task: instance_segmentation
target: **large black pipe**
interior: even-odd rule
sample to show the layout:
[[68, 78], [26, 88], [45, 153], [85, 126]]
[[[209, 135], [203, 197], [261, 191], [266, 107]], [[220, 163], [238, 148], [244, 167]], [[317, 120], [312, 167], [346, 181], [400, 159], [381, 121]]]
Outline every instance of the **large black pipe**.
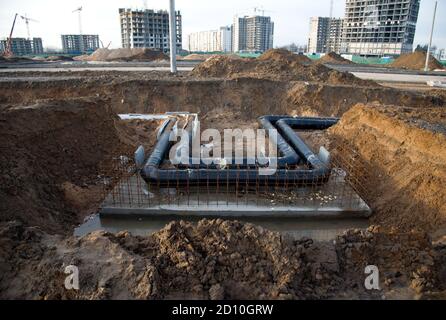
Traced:
[[[298, 164], [301, 159], [294, 149], [289, 145], [278, 131], [275, 143], [279, 152], [275, 159], [277, 168], [285, 168], [289, 166]], [[257, 158], [238, 158], [232, 157], [230, 163], [228, 160], [225, 165], [226, 168], [237, 168], [237, 169], [250, 167], [254, 168], [260, 165]], [[218, 164], [210, 163], [213, 159], [208, 159], [211, 161], [203, 161], [203, 159], [197, 159], [189, 156], [186, 163], [181, 163], [177, 165], [181, 168], [190, 167], [207, 169], [212, 168], [217, 168]], [[262, 128], [266, 130], [276, 130], [275, 126], [273, 125], [277, 120], [285, 118], [292, 118], [288, 116], [271, 116], [261, 116], [258, 120]], [[192, 145], [192, 127], [190, 124], [187, 128], [190, 139], [190, 145]], [[266, 163], [261, 164], [264, 166], [269, 165]]]
[[288, 141], [301, 157], [314, 168], [324, 169], [326, 166], [311, 150], [301, 138], [293, 129], [308, 130], [323, 130], [328, 128], [332, 126], [337, 123], [339, 119], [335, 118], [309, 118], [302, 117], [298, 118], [287, 118], [281, 119], [276, 122], [276, 125], [281, 132], [287, 137], [292, 137]]
[[[244, 169], [205, 169], [197, 167], [196, 169], [160, 169], [160, 166], [170, 146], [169, 138], [171, 129], [166, 129], [159, 138], [154, 150], [141, 171], [141, 175], [147, 183], [161, 186], [215, 184], [249, 184], [254, 183], [264, 185], [272, 185], [280, 183], [315, 184], [327, 181], [330, 171], [311, 151], [295, 133], [291, 126], [297, 127], [299, 122], [299, 128], [312, 129], [321, 129], [326, 128], [331, 122], [331, 126], [338, 121], [332, 118], [322, 119], [328, 121], [324, 124], [314, 118], [299, 118], [294, 121], [290, 117], [286, 117], [282, 122], [277, 124], [286, 135], [288, 142], [294, 147], [296, 152], [304, 158], [311, 169], [277, 169], [273, 175], [264, 175], [260, 174], [258, 169], [242, 168]], [[171, 122], [165, 127], [168, 128]]]

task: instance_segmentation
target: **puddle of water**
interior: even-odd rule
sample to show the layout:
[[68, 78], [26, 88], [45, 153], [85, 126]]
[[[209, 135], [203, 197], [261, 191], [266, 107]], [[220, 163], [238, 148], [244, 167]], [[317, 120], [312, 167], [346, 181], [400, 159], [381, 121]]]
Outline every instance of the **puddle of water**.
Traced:
[[[297, 239], [302, 237], [306, 237], [321, 241], [335, 240], [336, 236], [348, 229], [355, 228], [364, 229], [368, 227], [368, 219], [326, 219], [321, 220], [307, 219], [286, 219], [282, 218], [274, 219], [246, 218], [239, 218], [236, 220], [252, 223], [263, 227], [269, 230], [279, 232], [290, 236]], [[151, 217], [129, 218], [118, 218], [102, 217], [96, 215], [74, 230], [74, 236], [82, 236], [94, 231], [101, 230], [115, 233], [126, 230], [135, 235], [147, 235], [155, 232], [161, 229], [171, 221], [181, 219], [174, 217]], [[186, 220], [195, 222], [201, 219], [197, 217]]]

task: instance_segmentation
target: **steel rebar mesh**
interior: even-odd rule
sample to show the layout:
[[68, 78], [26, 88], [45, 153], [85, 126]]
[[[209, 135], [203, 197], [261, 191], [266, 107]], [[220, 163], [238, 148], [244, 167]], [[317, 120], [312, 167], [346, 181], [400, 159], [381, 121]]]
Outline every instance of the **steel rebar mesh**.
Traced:
[[[115, 207], [143, 208], [164, 206], [185, 208], [190, 207], [207, 207], [211, 206], [220, 208], [247, 207], [294, 207], [309, 206], [317, 208], [328, 208], [332, 207], [353, 208], [361, 204], [362, 198], [367, 199], [368, 192], [367, 183], [368, 167], [353, 147], [344, 141], [337, 139], [330, 142], [330, 175], [328, 181], [313, 181], [303, 184], [296, 181], [291, 177], [280, 183], [268, 184], [268, 177], [264, 183], [258, 179], [247, 181], [241, 181], [237, 179], [235, 183], [229, 183], [228, 179], [220, 179], [213, 183], [209, 180], [197, 186], [188, 181], [184, 185], [179, 183], [178, 176], [178, 168], [174, 168], [172, 181], [177, 181], [162, 187], [159, 183], [148, 184], [141, 178], [135, 166], [133, 155], [119, 155], [107, 161], [107, 165], [101, 167], [98, 177], [103, 182], [102, 195], [104, 199], [104, 205]], [[287, 166], [284, 170], [292, 170], [298, 167], [310, 169], [308, 165]], [[258, 165], [248, 170], [259, 170]], [[208, 168], [205, 170], [226, 170], [221, 168], [213, 169]]]

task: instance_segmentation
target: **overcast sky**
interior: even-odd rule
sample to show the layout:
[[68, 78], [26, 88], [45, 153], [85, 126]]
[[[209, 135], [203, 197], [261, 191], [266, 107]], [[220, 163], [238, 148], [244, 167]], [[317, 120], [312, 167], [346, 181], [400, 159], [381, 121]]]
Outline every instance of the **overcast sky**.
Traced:
[[[79, 33], [77, 13], [71, 12], [79, 6], [83, 6], [82, 19], [82, 25], [83, 33], [98, 34], [105, 45], [111, 41], [111, 48], [117, 48], [121, 45], [118, 9], [122, 7], [143, 8], [144, 0], [62, 0], [0, 0], [1, 7], [0, 14], [0, 38], [8, 36], [15, 12], [40, 21], [30, 22], [31, 36], [43, 38], [44, 47], [61, 48], [60, 34]], [[274, 46], [280, 46], [294, 42], [298, 44], [306, 44], [309, 27], [309, 17], [314, 16], [329, 16], [330, 0], [225, 0], [221, 1], [201, 0], [176, 0], [176, 10], [181, 10], [183, 19], [183, 38], [186, 39], [188, 33], [197, 31], [215, 29], [221, 26], [231, 24], [234, 15], [253, 14], [255, 7], [263, 7], [266, 15], [270, 15], [275, 23]], [[414, 44], [427, 43], [430, 29], [435, 0], [421, 0], [421, 5]], [[433, 43], [440, 48], [446, 48], [446, 0], [439, 0]], [[169, 0], [146, 0], [148, 8], [161, 9], [167, 9]], [[18, 19], [14, 33], [16, 37], [27, 37], [25, 20]], [[344, 12], [345, 0], [334, 0], [334, 16], [342, 17]]]

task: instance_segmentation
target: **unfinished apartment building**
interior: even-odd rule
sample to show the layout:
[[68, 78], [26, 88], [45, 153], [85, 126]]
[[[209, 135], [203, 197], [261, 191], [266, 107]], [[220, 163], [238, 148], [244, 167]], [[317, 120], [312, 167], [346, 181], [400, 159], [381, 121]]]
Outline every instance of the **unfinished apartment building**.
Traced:
[[251, 52], [263, 52], [273, 47], [274, 23], [272, 22], [270, 17], [264, 16], [254, 16], [234, 17], [232, 40], [233, 51], [236, 52], [244, 51]]
[[[11, 38], [11, 50], [14, 56], [18, 56], [29, 55], [42, 54], [43, 50], [42, 39], [40, 38], [34, 38], [30, 39], [22, 38]], [[0, 40], [0, 54], [6, 50], [8, 39], [3, 39], [5, 40]]]
[[[170, 51], [169, 36], [169, 16], [168, 11], [162, 10], [144, 10], [124, 9], [119, 9], [121, 30], [122, 48], [150, 48], [160, 50], [166, 53]], [[178, 52], [182, 47], [182, 20], [180, 11], [176, 11], [176, 44]]]
[[320, 53], [331, 52], [333, 51], [339, 53], [341, 48], [341, 39], [342, 33], [343, 19], [338, 18], [320, 17], [310, 17], [310, 30], [308, 42], [308, 53]]
[[73, 54], [89, 53], [94, 51], [99, 48], [99, 35], [75, 34], [70, 34], [68, 35], [61, 35], [62, 45], [64, 53]]
[[421, 0], [346, 0], [345, 19], [344, 23], [341, 49], [343, 53], [355, 54], [369, 56], [398, 55], [412, 51], [420, 3]]

